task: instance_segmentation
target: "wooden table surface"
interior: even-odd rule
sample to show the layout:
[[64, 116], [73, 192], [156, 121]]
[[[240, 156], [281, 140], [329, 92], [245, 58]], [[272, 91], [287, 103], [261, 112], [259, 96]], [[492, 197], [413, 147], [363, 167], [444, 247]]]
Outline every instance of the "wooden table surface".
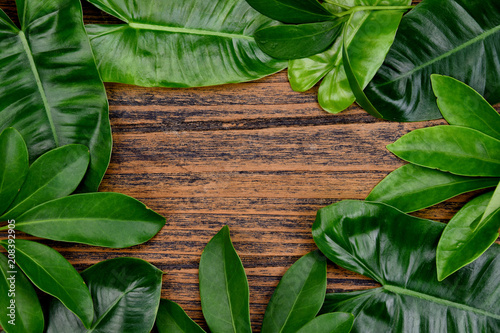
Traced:
[[[206, 328], [201, 312], [197, 278], [199, 258], [206, 243], [224, 224], [230, 227], [233, 243], [244, 264], [250, 287], [251, 318], [255, 331], [259, 331], [266, 306], [282, 275], [298, 258], [316, 248], [311, 235], [311, 228], [317, 209], [344, 199], [363, 199], [382, 178], [403, 163], [384, 148], [410, 130], [445, 122], [395, 123], [379, 121], [355, 105], [337, 116], [322, 111], [316, 101], [317, 89], [302, 93], [292, 92], [285, 71], [255, 82], [194, 89], [144, 88], [112, 83], [106, 84], [114, 142], [112, 160], [100, 190], [120, 192], [137, 198], [167, 218], [167, 224], [155, 238], [143, 245], [118, 250], [41, 240], [63, 254], [79, 271], [105, 259], [127, 256], [143, 258], [164, 271], [162, 296], [178, 302], [192, 318]], [[328, 292], [359, 290], [378, 286], [372, 280], [330, 264], [328, 268]], [[430, 209], [419, 212], [418, 216], [446, 222], [470, 195], [463, 195]], [[117, 22], [85, 2], [84, 9], [86, 23]], [[14, 0], [0, 0], [0, 5], [12, 18], [15, 14]], [[34, 238], [23, 234], [26, 239]]]

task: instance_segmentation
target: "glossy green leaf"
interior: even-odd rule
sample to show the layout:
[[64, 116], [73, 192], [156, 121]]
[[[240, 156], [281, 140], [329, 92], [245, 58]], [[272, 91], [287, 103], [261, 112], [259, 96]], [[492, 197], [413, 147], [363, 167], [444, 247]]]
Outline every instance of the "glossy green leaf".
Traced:
[[0, 214], [2, 214], [8, 207], [14, 199], [22, 185], [28, 172], [29, 164], [27, 147], [21, 135], [14, 128], [6, 128], [0, 135]]
[[392, 172], [379, 183], [370, 193], [366, 199], [368, 201], [373, 201], [382, 202], [397, 208], [404, 212], [413, 212], [436, 204], [463, 193], [480, 189], [497, 186], [500, 178], [478, 177], [466, 177], [453, 174], [411, 164], [407, 164]]
[[212, 333], [233, 332], [251, 332], [250, 316], [249, 311], [249, 288], [245, 272], [242, 263], [231, 242], [229, 229], [226, 225], [214, 236], [206, 246], [201, 256], [199, 268], [199, 285], [202, 310], [206, 321]]
[[[42, 333], [44, 328], [44, 319], [42, 309], [38, 299], [36, 293], [28, 279], [24, 275], [21, 270], [10, 261], [2, 254], [0, 254], [0, 305], [2, 313], [0, 317], [0, 324], [7, 333]], [[13, 299], [14, 303], [11, 303]]]
[[108, 115], [108, 107], [105, 90], [97, 70], [89, 42], [83, 24], [81, 4], [79, 0], [17, 0], [22, 30], [18, 29], [0, 9], [0, 97], [0, 129], [13, 126], [21, 133], [27, 144], [31, 161], [53, 148], [73, 143], [82, 144], [90, 148], [91, 161], [89, 170], [80, 188], [81, 191], [96, 191], [109, 163], [111, 152], [111, 133]]
[[204, 86], [247, 81], [257, 79], [276, 72], [286, 67], [286, 63], [272, 59], [260, 50], [253, 37], [254, 31], [276, 23], [255, 11], [243, 0], [219, 0], [207, 1], [197, 0], [175, 1], [153, 0], [139, 3], [132, 0], [90, 0], [94, 5], [126, 22], [120, 25], [86, 25], [103, 81], [118, 82], [146, 86], [183, 87]]
[[152, 265], [142, 260], [134, 258], [116, 258], [97, 263], [80, 274], [89, 287], [94, 304], [95, 316], [91, 329], [86, 330], [76, 316], [69, 311], [57, 300], [53, 299], [50, 305], [48, 313], [47, 333], [59, 333], [63, 332], [80, 333], [96, 332], [147, 333], [151, 331], [157, 314], [161, 293], [162, 272]]
[[354, 316], [349, 313], [335, 312], [337, 313], [329, 313], [321, 315], [317, 317], [299, 329], [296, 333], [349, 333], [352, 328], [354, 320]]
[[118, 248], [127, 247], [145, 242], [154, 236], [165, 224], [165, 218], [156, 213], [137, 200], [122, 194], [104, 192], [73, 195], [47, 202], [28, 211], [16, 219], [16, 229], [35, 236], [59, 241], [83, 243], [91, 245]]
[[[15, 245], [16, 249], [16, 263], [24, 272], [29, 279], [41, 290], [57, 298], [70, 310], [78, 316], [88, 328], [93, 320], [93, 307], [90, 293], [82, 278], [69, 262], [60, 254], [56, 251], [45, 245], [26, 240], [16, 239]], [[8, 249], [8, 240], [0, 241], [2, 246]]]
[[313, 226], [313, 237], [320, 250], [333, 262], [345, 268], [372, 278], [381, 284], [379, 288], [349, 293], [327, 294], [322, 312], [340, 311], [353, 313], [356, 318], [352, 332], [438, 332], [442, 333], [453, 332], [466, 333], [495, 332], [500, 330], [500, 287], [498, 280], [500, 273], [500, 246], [494, 245], [475, 262], [442, 282], [438, 282], [436, 270], [436, 244], [446, 224], [439, 223], [410, 216], [384, 204], [353, 201], [343, 201], [320, 210]]
[[204, 333], [205, 331], [188, 316], [180, 306], [176, 303], [165, 299], [161, 299], [156, 320], [156, 326], [159, 333]]
[[273, 19], [286, 23], [296, 23], [294, 24], [319, 22], [328, 20], [335, 17], [316, 0], [246, 0], [252, 7], [264, 15]]
[[326, 274], [326, 258], [318, 251], [314, 251], [302, 257], [290, 267], [281, 280], [272, 296], [265, 313], [261, 333], [295, 333], [300, 328], [315, 318], [323, 303], [326, 292], [327, 277]]
[[294, 25], [281, 25], [265, 28], [257, 31], [254, 36], [258, 46], [266, 53], [275, 58], [280, 59], [294, 59], [308, 57], [323, 51], [331, 45], [339, 35], [342, 29], [345, 20], [340, 19], [323, 22]]
[[497, 58], [500, 51], [500, 2], [496, 0], [425, 0], [403, 18], [394, 43], [383, 65], [365, 91], [369, 99], [383, 115], [384, 119], [399, 121], [414, 121], [440, 118], [441, 114], [436, 104], [431, 85], [431, 74], [439, 74], [452, 76], [474, 88], [492, 104], [500, 101], [500, 82], [498, 78], [500, 71], [500, 63]]
[[89, 163], [89, 155], [88, 148], [82, 145], [73, 144], [54, 149], [44, 154], [35, 161], [29, 169], [26, 179], [17, 196], [8, 209], [8, 211], [0, 218], [7, 219], [15, 218], [32, 208], [38, 205], [48, 201], [69, 195], [75, 190], [82, 180], [87, 170]]
[[442, 115], [450, 125], [462, 126], [475, 129], [497, 139], [500, 139], [500, 115], [483, 97], [470, 87], [459, 81], [451, 77], [433, 74], [431, 77], [433, 91], [437, 98], [437, 103]]
[[421, 166], [438, 169], [442, 171], [447, 171], [458, 175], [469, 176], [473, 176], [496, 177], [500, 176], [500, 141], [483, 133], [476, 130], [465, 127], [446, 125], [417, 129], [403, 136], [394, 143], [387, 146], [388, 149], [397, 156], [407, 161]]

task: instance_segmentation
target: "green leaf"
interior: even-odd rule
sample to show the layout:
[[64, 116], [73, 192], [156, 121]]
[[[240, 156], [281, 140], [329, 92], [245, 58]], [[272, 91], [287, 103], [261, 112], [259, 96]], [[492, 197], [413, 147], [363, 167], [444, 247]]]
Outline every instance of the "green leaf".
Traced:
[[479, 94], [474, 90], [463, 83], [453, 78], [445, 76], [433, 74], [431, 77], [432, 87], [437, 98], [437, 103], [442, 115], [450, 125], [462, 126], [474, 129], [500, 140], [500, 116], [496, 110]]
[[387, 146], [387, 149], [404, 160], [422, 166], [450, 172], [458, 175], [469, 176], [473, 176], [496, 177], [500, 176], [500, 141], [492, 137], [486, 135], [476, 130], [465, 127], [446, 125], [417, 129], [403, 136], [394, 143]]
[[276, 23], [255, 11], [243, 0], [217, 0], [209, 1], [197, 0], [175, 1], [153, 0], [139, 3], [129, 0], [90, 0], [94, 5], [126, 22], [120, 25], [86, 25], [103, 80], [109, 82], [118, 82], [146, 86], [183, 87], [204, 86], [247, 81], [257, 79], [276, 72], [286, 67], [286, 63], [272, 59], [260, 50], [253, 37], [254, 31]]
[[84, 28], [80, 1], [76, 0], [17, 0], [22, 30], [17, 29], [1, 10], [0, 29], [0, 97], [0, 130], [9, 127], [14, 127], [21, 133], [27, 144], [31, 162], [53, 148], [73, 143], [82, 144], [89, 147], [91, 158], [90, 167], [79, 191], [96, 191], [109, 163], [111, 152], [111, 131], [108, 116], [108, 106], [105, 90], [96, 67], [89, 41]]
[[57, 300], [53, 299], [49, 308], [47, 328], [47, 333], [54, 333], [69, 332], [73, 333], [104, 332], [137, 333], [147, 333], [151, 331], [157, 314], [161, 293], [162, 272], [152, 265], [142, 260], [134, 258], [115, 258], [96, 264], [84, 271], [81, 275], [89, 287], [94, 304], [95, 316], [91, 329], [86, 330], [76, 316], [69, 311]]
[[500, 2], [496, 0], [473, 1], [467, 0], [425, 0], [403, 18], [394, 43], [383, 65], [365, 91], [369, 99], [382, 114], [385, 119], [397, 121], [414, 121], [441, 118], [431, 86], [431, 74], [449, 75], [467, 84], [484, 96], [492, 105], [500, 101], [500, 84], [498, 78], [500, 71], [500, 63], [497, 58], [500, 51]]
[[156, 326], [159, 332], [160, 333], [204, 333], [205, 331], [197, 324], [190, 318], [187, 315], [181, 307], [176, 303], [172, 301], [164, 299], [161, 299], [156, 320]]
[[[16, 255], [16, 262], [30, 280], [41, 290], [61, 300], [64, 305], [81, 319], [87, 328], [91, 325], [93, 318], [93, 307], [90, 293], [82, 278], [69, 262], [60, 254], [56, 251], [45, 245], [26, 240], [17, 239], [15, 243]], [[3, 239], [0, 243], [4, 248], [8, 249], [8, 241]]]
[[14, 128], [6, 128], [0, 135], [0, 214], [3, 213], [14, 199], [22, 185], [28, 172], [29, 164], [27, 147], [21, 135]]
[[165, 224], [165, 218], [156, 213], [137, 200], [122, 194], [104, 192], [73, 195], [47, 202], [32, 209], [16, 219], [16, 229], [38, 237], [67, 242], [75, 242], [98, 246], [118, 248], [128, 247], [142, 243], [153, 237]]
[[89, 155], [88, 148], [82, 145], [73, 144], [54, 149], [44, 154], [35, 161], [31, 166], [28, 172], [26, 179], [19, 192], [19, 193], [6, 212], [1, 218], [8, 219], [15, 218], [32, 208], [38, 205], [51, 200], [66, 196], [72, 193], [80, 183], [86, 172], [89, 164]]
[[318, 22], [325, 21], [335, 17], [316, 0], [246, 0], [252, 7], [264, 15], [273, 19], [286, 23], [292, 23], [296, 24]]
[[337, 313], [328, 313], [317, 317], [295, 332], [297, 333], [348, 333], [351, 331], [354, 321], [354, 316], [349, 313], [335, 312]]
[[449, 222], [443, 232], [437, 248], [437, 269], [438, 279], [441, 281], [461, 268], [469, 264], [481, 256], [497, 239], [499, 235], [498, 230], [500, 227], [500, 191], [498, 186], [494, 195], [487, 193], [475, 198], [466, 204]]
[[314, 55], [327, 49], [338, 37], [343, 27], [344, 19], [338, 19], [333, 21], [295, 25], [281, 25], [269, 27], [259, 30], [255, 33], [255, 37], [257, 44], [264, 52], [277, 59], [293, 59], [302, 58]]
[[[36, 293], [31, 284], [21, 271], [10, 261], [2, 254], [0, 254], [0, 296], [0, 305], [2, 313], [0, 317], [0, 324], [7, 333], [39, 333], [43, 332], [44, 326], [44, 319], [42, 310], [38, 299]], [[14, 313], [11, 311], [14, 307]]]
[[229, 229], [226, 225], [214, 236], [206, 246], [201, 256], [199, 268], [199, 285], [202, 310], [206, 321], [212, 333], [227, 332], [252, 332], [251, 328], [249, 310], [249, 288], [245, 272], [242, 263], [233, 246], [230, 238]]
[[459, 176], [453, 174], [411, 164], [407, 164], [392, 172], [386, 177], [371, 191], [366, 200], [386, 203], [404, 212], [413, 212], [436, 204], [463, 193], [480, 189], [497, 186], [500, 178], [470, 177]]
[[378, 288], [350, 293], [337, 293], [327, 295], [322, 312], [340, 311], [353, 313], [356, 318], [352, 332], [438, 332], [442, 333], [453, 332], [465, 333], [494, 332], [500, 330], [500, 288], [498, 282], [500, 271], [500, 246], [494, 245], [480, 258], [466, 269], [460, 271], [442, 282], [438, 282], [435, 263], [436, 257], [436, 244], [446, 224], [439, 223], [410, 216], [384, 204], [353, 201], [343, 201], [320, 210], [313, 226], [313, 237], [320, 250], [333, 262], [349, 270], [371, 277], [382, 285]]
[[318, 251], [314, 251], [304, 256], [291, 266], [285, 274], [278, 285], [267, 307], [263, 321], [261, 333], [287, 333], [285, 332], [295, 333], [300, 328], [312, 320], [318, 313], [323, 303], [326, 292], [327, 279], [326, 270], [326, 258]]

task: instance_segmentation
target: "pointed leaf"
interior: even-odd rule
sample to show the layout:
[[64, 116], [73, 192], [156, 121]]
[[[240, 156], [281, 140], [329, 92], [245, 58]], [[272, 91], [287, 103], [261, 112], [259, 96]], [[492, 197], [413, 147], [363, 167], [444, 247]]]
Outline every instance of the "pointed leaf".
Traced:
[[[45, 245], [30, 241], [17, 239], [15, 244], [16, 246], [16, 262], [30, 280], [41, 290], [61, 300], [63, 304], [83, 321], [86, 327], [90, 327], [93, 319], [93, 309], [92, 300], [89, 291], [82, 278], [69, 262], [60, 254], [56, 251]], [[0, 241], [0, 244], [8, 250], [8, 240]]]
[[403, 136], [394, 143], [387, 146], [387, 149], [404, 160], [422, 166], [450, 172], [458, 175], [469, 176], [473, 176], [496, 177], [500, 176], [500, 140], [493, 138], [473, 129], [463, 127], [447, 125], [418, 129]]
[[57, 300], [53, 299], [49, 308], [47, 328], [47, 333], [71, 332], [76, 333], [99, 332], [142, 333], [149, 333], [153, 327], [160, 301], [161, 291], [162, 272], [152, 265], [142, 260], [134, 258], [115, 258], [96, 264], [84, 271], [81, 275], [89, 287], [94, 302], [95, 318], [90, 330], [85, 329], [77, 317], [69, 311]]
[[226, 225], [214, 236], [206, 246], [201, 256], [199, 268], [199, 284], [202, 310], [206, 321], [210, 329], [213, 333], [225, 332], [251, 332], [250, 316], [249, 311], [249, 288], [245, 272], [242, 263], [231, 242], [229, 229]]
[[156, 320], [156, 326], [159, 332], [160, 333], [204, 333], [205, 331], [189, 317], [179, 305], [174, 302], [165, 299], [161, 299]]
[[21, 135], [14, 128], [7, 128], [0, 134], [0, 214], [3, 213], [14, 199], [22, 185], [28, 172], [29, 164], [27, 147]]
[[394, 43], [383, 65], [365, 91], [366, 94], [373, 104], [383, 115], [384, 119], [399, 121], [414, 121], [441, 118], [431, 86], [431, 73], [452, 76], [470, 86], [482, 95], [492, 104], [500, 102], [500, 86], [498, 78], [500, 67], [498, 56], [500, 52], [500, 2], [496, 0], [473, 1], [467, 0], [425, 0], [403, 18]]
[[264, 15], [273, 19], [286, 23], [292, 23], [296, 24], [318, 22], [325, 21], [335, 17], [316, 0], [247, 0], [248, 3], [255, 9]]
[[272, 296], [265, 313], [261, 333], [287, 333], [285, 332], [295, 333], [300, 328], [315, 318], [323, 303], [326, 292], [327, 277], [326, 274], [326, 258], [318, 251], [314, 251], [302, 257], [290, 267], [281, 280]]
[[321, 315], [317, 317], [295, 332], [297, 333], [348, 333], [350, 332], [354, 322], [354, 316], [349, 313], [337, 312], [335, 313], [329, 313]]
[[13, 262], [8, 260], [3, 254], [0, 254], [0, 296], [0, 306], [2, 310], [2, 314], [0, 317], [0, 324], [7, 333], [42, 333], [44, 328], [44, 319], [42, 309], [34, 289], [29, 281], [18, 267]]
[[88, 148], [82, 145], [73, 144], [54, 149], [44, 154], [35, 161], [29, 169], [26, 179], [17, 196], [2, 218], [7, 219], [15, 218], [32, 208], [38, 205], [48, 201], [69, 195], [77, 188], [86, 173], [89, 163], [89, 155]]
[[107, 82], [118, 82], [146, 86], [182, 87], [205, 86], [254, 80], [276, 72], [286, 67], [286, 63], [274, 60], [262, 52], [258, 47], [253, 37], [254, 31], [276, 23], [255, 11], [243, 0], [220, 0], [206, 1], [198, 0], [176, 1], [153, 0], [145, 2], [138, 2], [130, 0], [90, 0], [94, 5], [125, 22], [121, 25], [86, 25], [103, 80]]
[[392, 172], [386, 177], [371, 191], [366, 200], [386, 203], [404, 212], [413, 212], [436, 204], [466, 192], [497, 186], [500, 178], [476, 177], [466, 177], [453, 174], [411, 164], [407, 164]]
[[320, 250], [333, 262], [345, 268], [373, 278], [383, 286], [379, 288], [353, 293], [337, 293], [327, 295], [322, 312], [340, 311], [353, 313], [356, 318], [352, 332], [403, 332], [407, 333], [428, 332], [455, 332], [462, 333], [497, 332], [500, 328], [500, 287], [498, 280], [500, 269], [500, 246], [494, 245], [474, 263], [442, 282], [438, 282], [435, 263], [436, 257], [436, 244], [446, 224], [412, 217], [384, 204], [353, 201], [343, 201], [320, 210], [313, 226], [313, 237]]
[[143, 243], [153, 237], [165, 224], [165, 218], [156, 213], [137, 200], [122, 194], [105, 192], [73, 195], [47, 202], [34, 208], [17, 218], [16, 229], [38, 237], [67, 242], [75, 242], [98, 246], [121, 248]]
[[89, 41], [84, 28], [80, 0], [25, 0], [17, 1], [19, 16], [23, 27], [20, 31], [12, 22], [0, 19], [0, 62], [2, 66], [0, 73], [0, 97], [0, 130], [11, 126], [20, 131], [27, 144], [31, 161], [53, 148], [73, 143], [82, 144], [90, 148], [91, 164], [80, 191], [96, 191], [109, 163], [111, 151], [111, 133], [108, 116], [108, 107], [105, 90], [96, 67]]

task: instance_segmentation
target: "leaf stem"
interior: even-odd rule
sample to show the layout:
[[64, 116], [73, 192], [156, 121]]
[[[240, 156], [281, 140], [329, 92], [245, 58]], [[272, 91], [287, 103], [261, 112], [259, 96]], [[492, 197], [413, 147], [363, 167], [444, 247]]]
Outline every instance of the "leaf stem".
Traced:
[[336, 14], [338, 17], [342, 17], [348, 15], [350, 15], [357, 12], [364, 11], [388, 10], [408, 10], [413, 8], [416, 6], [411, 5], [409, 6], [356, 6], [349, 9], [343, 12]]

